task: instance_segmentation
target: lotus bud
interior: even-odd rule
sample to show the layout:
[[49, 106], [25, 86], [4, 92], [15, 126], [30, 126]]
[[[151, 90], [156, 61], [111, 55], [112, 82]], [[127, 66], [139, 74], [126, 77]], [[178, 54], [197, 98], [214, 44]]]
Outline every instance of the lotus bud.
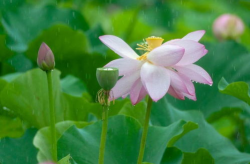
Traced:
[[49, 71], [54, 69], [55, 65], [55, 62], [53, 53], [49, 47], [46, 45], [48, 44], [42, 43], [39, 49], [38, 54], [37, 63], [40, 68], [45, 71]]
[[238, 16], [230, 14], [226, 14], [222, 15], [215, 20], [213, 24], [213, 29], [214, 35], [215, 35], [217, 39], [222, 40], [232, 39], [235, 40], [239, 38], [242, 34], [244, 31], [244, 24], [243, 22]]
[[105, 67], [107, 68], [97, 68], [96, 74], [97, 78], [97, 80], [99, 84], [103, 89], [108, 91], [112, 89], [115, 85], [117, 81], [119, 76], [119, 72], [117, 68], [109, 67]]

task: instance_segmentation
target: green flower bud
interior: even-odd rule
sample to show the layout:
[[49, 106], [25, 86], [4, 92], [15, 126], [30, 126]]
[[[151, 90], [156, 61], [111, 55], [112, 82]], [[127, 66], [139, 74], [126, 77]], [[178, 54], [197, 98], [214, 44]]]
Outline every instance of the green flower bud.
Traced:
[[115, 85], [117, 81], [119, 76], [119, 72], [117, 68], [109, 67], [105, 67], [103, 68], [97, 68], [96, 75], [97, 76], [97, 80], [99, 84], [103, 89], [108, 91], [112, 89]]
[[42, 43], [40, 47], [38, 52], [37, 63], [40, 68], [45, 71], [49, 71], [54, 69], [55, 65], [54, 57], [53, 53], [49, 47], [44, 43]]

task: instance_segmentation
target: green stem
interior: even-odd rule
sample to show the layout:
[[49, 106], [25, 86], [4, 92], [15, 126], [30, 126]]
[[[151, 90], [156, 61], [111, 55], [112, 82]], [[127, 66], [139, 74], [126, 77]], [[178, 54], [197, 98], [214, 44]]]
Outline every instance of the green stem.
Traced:
[[57, 162], [57, 144], [56, 135], [56, 131], [55, 122], [56, 124], [55, 117], [54, 100], [53, 94], [52, 79], [51, 71], [46, 71], [47, 76], [48, 88], [49, 100], [50, 116], [50, 125], [51, 135], [52, 151], [52, 158], [54, 162]]
[[102, 122], [102, 126], [101, 141], [99, 151], [99, 160], [98, 164], [104, 164], [104, 156], [105, 152], [106, 138], [107, 134], [108, 122], [108, 109], [109, 111], [108, 101], [109, 93], [106, 93], [105, 96], [105, 104], [103, 106]]
[[137, 164], [142, 164], [143, 160], [144, 153], [145, 149], [146, 141], [148, 131], [149, 123], [150, 116], [152, 103], [152, 99], [149, 97], [148, 96], [147, 109], [145, 119], [143, 130], [141, 141], [139, 154]]

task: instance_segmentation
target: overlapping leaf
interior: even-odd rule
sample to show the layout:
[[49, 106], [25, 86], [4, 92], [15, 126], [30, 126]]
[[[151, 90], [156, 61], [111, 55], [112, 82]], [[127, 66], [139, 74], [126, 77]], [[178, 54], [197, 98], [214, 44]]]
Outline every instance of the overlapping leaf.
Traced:
[[[109, 164], [113, 164], [120, 163], [118, 164], [136, 163], [139, 150], [141, 133], [141, 126], [138, 121], [130, 117], [122, 116], [113, 116], [115, 117], [110, 117], [107, 138], [105, 154], [105, 163]], [[100, 121], [81, 129], [79, 129], [74, 126], [68, 129], [61, 137], [58, 142], [58, 154], [60, 158], [70, 154], [77, 163], [85, 163], [94, 164], [98, 162], [98, 158], [95, 158], [98, 156], [100, 139], [101, 129], [101, 121]], [[149, 130], [145, 153], [144, 160], [150, 163], [159, 164], [166, 148], [170, 141], [176, 142], [175, 137], [183, 134], [193, 130], [198, 127], [196, 123], [182, 121], [178, 121], [167, 127], [150, 127]], [[192, 126], [185, 126], [188, 124], [192, 124]]]
[[182, 111], [174, 108], [166, 98], [164, 98], [157, 103], [153, 104], [152, 117], [151, 116], [153, 125], [168, 126], [174, 122], [182, 119], [188, 121], [192, 121], [198, 123], [199, 127], [198, 129], [187, 134], [179, 140], [177, 142], [174, 146], [175, 146], [183, 152], [188, 152], [195, 153], [198, 149], [203, 148], [207, 150], [215, 161], [215, 163], [219, 163], [236, 164], [234, 163], [243, 164], [247, 164], [250, 160], [250, 155], [248, 154], [239, 152], [233, 145], [229, 140], [222, 136], [210, 125], [206, 122], [201, 112], [197, 111]]
[[[18, 77], [11, 82], [5, 86], [0, 95], [1, 103], [3, 106], [19, 115], [23, 119], [30, 123], [32, 125], [38, 128], [44, 127], [49, 125], [49, 118], [48, 93], [47, 82], [45, 73], [39, 69], [34, 69]], [[83, 98], [79, 97], [74, 97], [65, 93], [61, 93], [59, 77], [60, 72], [55, 70], [52, 74], [53, 78], [53, 93], [55, 101], [54, 103], [56, 112], [56, 120], [57, 122], [65, 120], [73, 120], [77, 121], [82, 120], [87, 120], [88, 116], [89, 109], [93, 106]]]
[[9, 138], [4, 138], [0, 140], [0, 163], [3, 164], [17, 164], [21, 163], [30, 164], [36, 164], [37, 162], [36, 155], [37, 151], [33, 145], [32, 146], [32, 141], [35, 134], [37, 130], [33, 129], [30, 129], [26, 131], [26, 133], [20, 138], [15, 139]]

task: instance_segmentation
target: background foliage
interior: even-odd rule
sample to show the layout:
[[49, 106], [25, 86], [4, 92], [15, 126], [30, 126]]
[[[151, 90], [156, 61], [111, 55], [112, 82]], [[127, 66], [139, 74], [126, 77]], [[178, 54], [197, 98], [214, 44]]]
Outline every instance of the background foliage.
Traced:
[[[210, 52], [197, 63], [208, 71], [214, 82], [212, 87], [201, 84], [195, 84], [198, 101], [185, 100], [181, 101], [168, 96], [153, 105], [151, 120], [144, 161], [156, 164], [188, 164], [192, 163], [217, 164], [246, 164], [250, 162], [250, 100], [249, 96], [250, 68], [250, 21], [249, 16], [250, 2], [246, 0], [213, 0], [209, 1], [179, 0], [162, 1], [158, 0], [94, 0], [1, 0], [0, 5], [0, 129], [0, 164], [21, 163], [33, 164], [50, 159], [50, 142], [48, 132], [48, 119], [47, 89], [45, 73], [36, 68], [36, 58], [39, 47], [42, 42], [46, 42], [53, 51], [56, 61], [56, 69], [53, 73], [54, 91], [56, 101], [58, 150], [61, 164], [69, 163], [88, 164], [95, 164], [97, 159], [101, 122], [101, 106], [95, 102], [96, 92], [100, 89], [95, 78], [96, 67], [101, 67], [110, 61], [119, 57], [101, 43], [98, 38], [100, 35], [109, 34], [116, 35], [122, 38], [134, 48], [145, 38], [152, 35], [164, 37], [165, 41], [172, 39], [180, 38], [192, 31], [204, 29], [206, 33], [201, 41]], [[133, 107], [128, 98], [116, 102], [110, 109], [109, 113], [110, 119], [108, 134], [107, 151], [105, 158], [107, 164], [126, 163], [135, 163], [138, 152], [142, 125], [144, 118], [146, 104], [145, 100]], [[212, 23], [220, 14], [231, 13], [240, 16], [245, 24], [245, 32], [238, 41], [217, 41], [212, 32]]]

